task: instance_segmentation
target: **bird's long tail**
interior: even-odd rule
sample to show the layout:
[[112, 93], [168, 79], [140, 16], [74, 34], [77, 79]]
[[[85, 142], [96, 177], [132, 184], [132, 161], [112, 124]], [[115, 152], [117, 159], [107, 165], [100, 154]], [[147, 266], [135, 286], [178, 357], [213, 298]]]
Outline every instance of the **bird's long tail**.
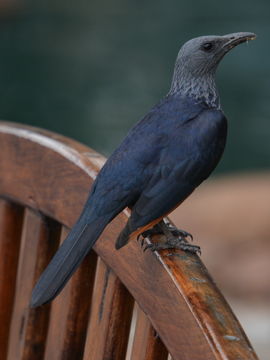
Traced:
[[81, 217], [72, 229], [65, 240], [56, 253], [46, 269], [42, 274], [34, 289], [33, 290], [31, 302], [31, 307], [36, 307], [50, 301], [55, 298], [75, 271], [93, 246], [107, 224], [110, 220], [109, 216], [97, 217], [90, 222], [86, 221], [84, 214]]

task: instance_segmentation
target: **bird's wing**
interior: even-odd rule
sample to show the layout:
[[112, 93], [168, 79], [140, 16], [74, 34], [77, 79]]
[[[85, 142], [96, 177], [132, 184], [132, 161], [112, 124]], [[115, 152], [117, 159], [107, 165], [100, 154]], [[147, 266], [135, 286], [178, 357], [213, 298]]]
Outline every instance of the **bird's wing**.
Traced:
[[[132, 206], [138, 199], [143, 190], [147, 187], [149, 178], [153, 177], [154, 168], [158, 165], [163, 148], [167, 148], [170, 141], [170, 137], [175, 135], [175, 128], [180, 132], [178, 141], [179, 143], [185, 134], [185, 130], [181, 131], [181, 125], [199, 115], [204, 109], [202, 106], [191, 101], [180, 97], [176, 98], [171, 96], [164, 99], [157, 105], [140, 121], [133, 127], [120, 145], [113, 153], [104, 166], [99, 174], [88, 201], [92, 202], [96, 214], [103, 215], [122, 207], [128, 206]], [[166, 171], [166, 165], [163, 170]]]
[[[125, 227], [119, 235], [116, 242], [116, 249], [120, 248], [126, 244], [132, 235], [137, 235], [151, 227], [171, 211], [191, 193], [195, 188], [195, 186], [187, 181], [178, 179], [177, 171], [170, 171], [173, 170], [166, 165], [166, 170], [159, 169], [155, 174], [134, 205], [132, 209], [131, 215]], [[186, 164], [182, 163], [182, 170], [185, 171]], [[170, 172], [168, 178], [163, 172]]]
[[156, 219], [165, 216], [188, 196], [192, 193], [196, 186], [194, 182], [190, 180], [193, 175], [193, 171], [198, 170], [197, 166], [200, 166], [198, 159], [186, 159], [179, 165], [173, 169], [167, 165], [165, 170], [161, 167], [160, 171], [157, 172], [150, 185], [142, 193], [140, 197], [134, 206], [132, 211], [131, 220], [132, 226], [134, 230], [144, 226]]
[[[226, 137], [226, 126], [224, 126], [225, 118], [222, 113], [206, 112], [199, 115], [197, 124], [201, 124], [201, 128], [197, 129], [197, 133], [190, 132], [190, 139], [185, 138], [185, 146], [175, 149], [175, 143], [170, 144], [171, 148], [166, 149], [161, 156], [161, 160], [153, 173], [152, 177], [148, 184], [143, 190], [133, 207], [131, 216], [126, 227], [119, 236], [115, 247], [120, 248], [126, 244], [130, 235], [140, 233], [153, 225], [157, 221], [169, 213], [190, 195], [193, 191], [202, 181], [208, 177], [218, 163], [224, 148]], [[209, 126], [205, 126], [206, 120], [209, 122]], [[190, 148], [184, 147], [189, 145], [190, 143]], [[205, 129], [201, 130], [204, 125]], [[212, 124], [215, 120], [216, 124]]]

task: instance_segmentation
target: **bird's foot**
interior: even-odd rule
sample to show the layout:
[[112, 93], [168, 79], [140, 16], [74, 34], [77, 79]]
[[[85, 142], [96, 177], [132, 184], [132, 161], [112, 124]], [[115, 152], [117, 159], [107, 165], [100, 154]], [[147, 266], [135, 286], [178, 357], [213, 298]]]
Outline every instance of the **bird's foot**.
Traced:
[[151, 238], [151, 236], [164, 234], [165, 233], [164, 228], [168, 231], [174, 236], [186, 239], [189, 237], [192, 242], [193, 240], [193, 235], [188, 232], [184, 230], [180, 229], [177, 228], [169, 223], [165, 223], [163, 220], [161, 225], [161, 223], [157, 224], [152, 228], [145, 231], [138, 236], [137, 239], [138, 240], [142, 238], [147, 238], [145, 237]]
[[159, 235], [163, 234], [163, 232], [161, 228], [157, 225], [154, 225], [153, 228], [147, 230], [143, 232], [137, 236], [137, 241], [141, 241], [140, 242], [142, 248], [145, 243], [145, 239], [147, 238], [151, 239], [150, 238], [155, 235]]
[[174, 236], [186, 239], [189, 237], [192, 242], [193, 240], [193, 235], [186, 231], [181, 229], [179, 229], [174, 226], [170, 224], [166, 224], [168, 229]]
[[197, 254], [197, 253], [201, 255], [201, 251], [200, 247], [192, 244], [190, 244], [184, 239], [177, 237], [174, 237], [167, 239], [167, 241], [163, 243], [153, 243], [145, 245], [143, 251], [145, 251], [148, 249], [152, 250], [150, 251], [155, 251], [167, 249], [179, 249], [183, 251], [187, 251], [192, 253]]
[[[196, 253], [201, 254], [201, 250], [199, 246], [193, 245], [188, 243], [187, 239], [188, 237], [193, 241], [193, 236], [189, 233], [183, 230], [179, 229], [167, 222], [163, 221], [157, 224], [152, 228], [140, 234], [137, 238], [137, 240], [140, 240], [142, 248], [144, 245], [144, 251], [150, 249], [153, 251], [167, 249], [179, 249], [184, 251], [188, 251], [192, 253]], [[166, 236], [166, 241], [157, 243], [145, 244], [145, 238], [150, 238], [155, 235], [159, 235], [162, 234]]]

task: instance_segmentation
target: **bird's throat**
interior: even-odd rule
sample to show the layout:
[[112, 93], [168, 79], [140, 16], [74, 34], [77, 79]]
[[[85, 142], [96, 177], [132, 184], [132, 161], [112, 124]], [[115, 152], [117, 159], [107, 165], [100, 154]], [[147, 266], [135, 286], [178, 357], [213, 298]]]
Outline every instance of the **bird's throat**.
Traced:
[[210, 108], [220, 109], [221, 105], [220, 104], [219, 94], [217, 88], [215, 80], [215, 71], [204, 74], [197, 74], [196, 76], [186, 71], [180, 71], [176, 67], [173, 77], [170, 91], [169, 94], [181, 94], [182, 96], [186, 96], [196, 100], [196, 102], [202, 102], [206, 104]]
[[214, 76], [209, 74], [208, 76], [204, 75], [205, 76], [195, 78], [190, 76], [190, 77], [186, 76], [182, 78], [177, 78], [178, 82], [172, 81], [172, 85], [170, 91], [171, 94], [176, 94], [176, 93], [192, 98], [196, 100], [196, 102], [201, 102], [206, 104], [209, 108], [220, 109], [221, 106], [218, 91], [216, 85]]

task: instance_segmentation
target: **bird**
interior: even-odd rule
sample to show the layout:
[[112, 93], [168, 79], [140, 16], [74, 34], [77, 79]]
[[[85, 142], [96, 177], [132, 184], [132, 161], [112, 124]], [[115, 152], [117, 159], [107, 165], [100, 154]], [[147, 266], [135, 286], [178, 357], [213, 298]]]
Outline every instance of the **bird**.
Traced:
[[41, 276], [33, 290], [30, 306], [36, 307], [49, 302], [57, 296], [98, 239], [106, 226], [123, 210], [128, 207], [132, 210], [128, 221], [116, 240], [115, 247], [118, 251], [132, 239], [142, 235], [146, 236], [155, 231], [180, 235], [177, 237], [169, 236], [166, 243], [148, 245], [153, 251], [168, 248], [176, 248], [195, 253], [199, 252], [200, 248], [185, 241], [190, 234], [182, 230], [171, 228], [163, 219], [186, 199], [214, 170], [223, 153], [227, 135], [227, 120], [222, 110], [215, 79], [215, 75], [218, 65], [224, 56], [237, 45], [255, 39], [256, 35], [250, 32], [238, 32], [221, 36], [213, 35], [196, 37], [186, 42], [180, 49], [176, 60], [170, 89], [166, 95], [134, 126], [106, 162], [93, 183], [81, 215]]

